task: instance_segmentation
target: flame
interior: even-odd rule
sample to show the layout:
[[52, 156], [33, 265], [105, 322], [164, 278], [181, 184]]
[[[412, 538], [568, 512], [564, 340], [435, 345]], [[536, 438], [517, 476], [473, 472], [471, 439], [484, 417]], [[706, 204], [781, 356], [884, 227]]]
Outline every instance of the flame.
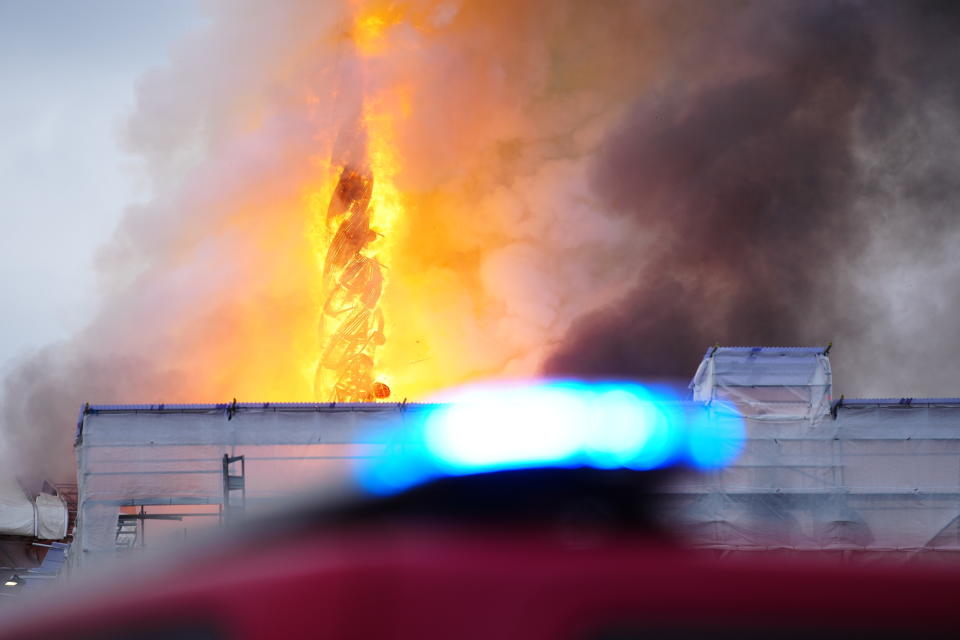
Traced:
[[[358, 155], [361, 160], [335, 167], [339, 174], [325, 213], [325, 232], [317, 249], [318, 257], [322, 254], [322, 298], [319, 312], [320, 354], [315, 369], [314, 392], [316, 399], [348, 402], [371, 401], [391, 396], [389, 381], [393, 378], [377, 361], [378, 350], [386, 343], [390, 314], [382, 305], [383, 292], [390, 282], [387, 275], [394, 243], [393, 235], [405, 212], [403, 199], [394, 182], [400, 163], [393, 142], [396, 101], [373, 94], [364, 96], [360, 124], [366, 146]], [[376, 55], [382, 51], [380, 42], [387, 27], [399, 21], [399, 13], [389, 4], [383, 11], [358, 16], [352, 32], [354, 43], [361, 56]], [[318, 194], [312, 194], [314, 222], [321, 214], [317, 206]], [[409, 104], [399, 115], [409, 111]]]
[[366, 9], [367, 11], [358, 15], [351, 31], [352, 40], [358, 51], [363, 55], [370, 56], [382, 54], [386, 49], [385, 36], [390, 29], [403, 21], [403, 13], [395, 5], [388, 3], [380, 3]]
[[[535, 371], [536, 349], [518, 348], [518, 334], [525, 347], [542, 342], [539, 335], [514, 330], [512, 311], [502, 324], [502, 305], [488, 297], [486, 278], [505, 279], [483, 264], [497, 262], [498, 231], [485, 230], [482, 220], [491, 220], [490, 213], [464, 197], [464, 186], [472, 179], [461, 173], [447, 192], [442, 184], [421, 192], [401, 187], [401, 180], [425, 166], [439, 167], [470, 154], [469, 146], [515, 124], [515, 118], [480, 90], [470, 91], [471, 100], [453, 103], [463, 126], [441, 135], [434, 131], [422, 132], [445, 157], [431, 157], [418, 147], [419, 132], [408, 124], [434, 107], [430, 102], [440, 76], [425, 77], [418, 69], [419, 43], [446, 30], [445, 38], [456, 38], [459, 32], [452, 21], [456, 12], [442, 3], [386, 3], [374, 1], [359, 5], [348, 30], [351, 76], [343, 93], [360, 89], [360, 120], [342, 125], [361, 129], [362, 149], [353, 150], [350, 162], [331, 160], [326, 168], [326, 182], [309, 193], [313, 246], [322, 282], [316, 299], [320, 347], [308, 366], [314, 371], [314, 398], [321, 401], [370, 401], [387, 397], [420, 399], [451, 385], [507, 373], [524, 375]], [[368, 236], [345, 249], [353, 256], [353, 267], [346, 258], [331, 269], [327, 256], [344, 249], [337, 232], [351, 219], [340, 212], [355, 206], [367, 219], [354, 221]], [[495, 72], [481, 79], [495, 88], [502, 78]], [[356, 195], [342, 201], [351, 181], [357, 182]], [[438, 147], [437, 140], [448, 136], [451, 144]], [[356, 285], [348, 296], [345, 277]], [[401, 150], [413, 151], [414, 158], [404, 158]], [[333, 100], [345, 99], [338, 89]], [[358, 183], [369, 184], [369, 195]]]
[[[304, 27], [294, 54], [284, 49], [262, 67], [264, 91], [238, 93], [254, 103], [228, 104], [233, 118], [215, 119], [226, 130], [211, 138], [215, 154], [188, 184], [183, 209], [200, 212], [164, 229], [182, 242], [132, 290], [136, 320], [114, 313], [109, 318], [163, 329], [139, 334], [106, 323], [88, 342], [138, 354], [164, 353], [164, 367], [148, 380], [131, 379], [130, 388], [106, 395], [132, 401], [261, 400], [378, 400], [389, 386], [391, 399], [419, 400], [447, 387], [491, 377], [536, 375], [542, 358], [573, 318], [619, 291], [618, 271], [607, 280], [580, 267], [612, 237], [626, 237], [599, 226], [580, 188], [576, 160], [567, 159], [568, 113], [535, 121], [528, 101], [519, 100], [542, 58], [527, 53], [527, 38], [541, 28], [542, 13], [483, 3], [372, 3], [357, 7], [345, 28], [340, 14], [328, 24], [327, 39]], [[334, 267], [326, 266], [338, 231], [348, 221], [351, 202], [331, 207], [341, 181], [352, 171], [371, 183], [363, 232]], [[370, 359], [362, 372], [354, 366], [353, 383], [335, 389], [347, 361], [362, 355]], [[358, 130], [347, 153], [336, 144], [346, 130]], [[331, 350], [331, 338], [343, 326], [342, 341]], [[362, 306], [370, 313], [343, 325]], [[591, 135], [596, 124], [585, 119], [584, 130]], [[251, 112], [261, 119], [250, 129]]]

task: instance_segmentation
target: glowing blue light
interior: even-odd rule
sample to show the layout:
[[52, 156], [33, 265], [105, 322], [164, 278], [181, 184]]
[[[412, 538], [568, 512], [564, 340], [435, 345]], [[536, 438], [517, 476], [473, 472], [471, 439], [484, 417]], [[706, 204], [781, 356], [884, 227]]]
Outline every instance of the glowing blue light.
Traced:
[[581, 449], [584, 425], [589, 409], [584, 398], [569, 388], [545, 385], [534, 387], [504, 387], [493, 389], [472, 389], [454, 398], [451, 402], [427, 418], [424, 431], [425, 444], [442, 468], [452, 473], [489, 471], [494, 469], [539, 466], [565, 462], [575, 456]]
[[637, 395], [622, 389], [611, 389], [597, 394], [594, 412], [586, 422], [587, 429], [584, 435], [584, 448], [587, 455], [598, 468], [615, 468], [627, 466], [654, 438], [659, 416], [648, 409]]
[[436, 477], [476, 474], [500, 470], [542, 467], [591, 467], [605, 469], [627, 468], [645, 470], [683, 463], [700, 468], [713, 468], [724, 465], [736, 456], [742, 444], [743, 428], [740, 418], [726, 407], [710, 408], [700, 404], [682, 403], [668, 391], [654, 390], [631, 384], [593, 384], [563, 381], [524, 385], [502, 385], [465, 388], [444, 396], [440, 405], [403, 432], [403, 444], [389, 454], [361, 467], [359, 479], [363, 487], [376, 494], [390, 494]]
[[738, 412], [732, 406], [722, 403], [717, 403], [695, 416], [690, 426], [687, 455], [689, 463], [698, 468], [705, 469], [721, 468], [736, 458], [740, 451], [745, 435], [744, 425]]

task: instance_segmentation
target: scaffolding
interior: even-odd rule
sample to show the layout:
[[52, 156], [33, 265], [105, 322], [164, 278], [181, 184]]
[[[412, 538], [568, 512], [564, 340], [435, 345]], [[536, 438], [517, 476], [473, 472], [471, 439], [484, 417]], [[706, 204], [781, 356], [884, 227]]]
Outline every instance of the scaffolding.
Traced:
[[831, 551], [867, 556], [898, 554], [902, 557], [960, 552], [960, 399], [885, 399], [846, 401], [815, 423], [747, 421], [747, 437], [741, 456], [726, 468], [711, 473], [683, 474], [668, 487], [670, 515], [695, 545], [727, 552], [777, 549], [788, 551]]
[[832, 374], [828, 356], [830, 345], [823, 347], [713, 347], [708, 350], [690, 384], [693, 400], [707, 403], [722, 402], [734, 405], [743, 416], [755, 420], [789, 421], [796, 420], [816, 421], [828, 412], [831, 402]]
[[936, 552], [940, 556], [960, 553], [960, 398], [831, 400], [832, 388], [828, 347], [799, 348], [715, 347], [708, 350], [690, 386], [695, 399], [706, 402], [725, 402], [744, 417], [746, 436], [742, 453], [730, 466], [710, 473], [684, 473], [666, 488], [668, 517], [680, 526], [691, 543], [725, 553], [775, 549], [783, 551], [834, 551], [846, 556], [899, 555], [902, 559]]
[[[694, 380], [692, 404], [740, 414], [746, 427], [743, 449], [735, 462], [716, 472], [681, 472], [663, 488], [665, 513], [692, 545], [725, 553], [776, 549], [787, 552], [827, 551], [866, 557], [895, 554], [901, 557], [960, 555], [960, 399], [909, 399], [839, 400], [833, 403], [827, 349], [716, 348], [709, 350]], [[198, 521], [229, 526], [242, 516], [305, 490], [320, 492], [344, 485], [358, 459], [376, 457], [434, 406], [400, 404], [229, 404], [213, 405], [151, 405], [86, 407], [77, 430], [79, 517], [71, 564], [81, 565], [144, 545], [147, 527], [180, 527], [185, 531]]]
[[307, 491], [316, 493], [342, 487], [358, 459], [379, 455], [409, 419], [413, 419], [430, 406], [404, 403], [313, 404], [233, 403], [210, 405], [118, 405], [85, 407], [78, 424], [75, 447], [78, 461], [78, 520], [70, 565], [79, 566], [145, 546], [148, 528], [157, 533], [182, 535], [212, 523], [230, 527], [247, 513], [260, 513], [281, 501]]

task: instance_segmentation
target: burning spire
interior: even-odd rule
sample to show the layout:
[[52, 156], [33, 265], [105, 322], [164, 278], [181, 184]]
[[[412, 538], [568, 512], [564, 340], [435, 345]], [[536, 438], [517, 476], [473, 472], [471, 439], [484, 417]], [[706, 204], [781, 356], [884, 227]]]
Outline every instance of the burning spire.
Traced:
[[325, 216], [325, 245], [317, 248], [324, 255], [321, 280], [320, 351], [314, 377], [314, 394], [318, 400], [341, 402], [368, 402], [387, 398], [392, 393], [377, 362], [377, 350], [386, 343], [385, 316], [382, 300], [385, 286], [384, 267], [379, 258], [387, 251], [385, 233], [402, 210], [397, 192], [392, 183], [395, 166], [391, 145], [392, 127], [388, 109], [378, 103], [375, 95], [368, 95], [363, 86], [363, 65], [365, 56], [371, 55], [382, 30], [383, 16], [369, 14], [357, 17], [351, 35], [349, 55], [356, 64], [347, 66], [344, 84], [360, 90], [359, 100], [352, 106], [359, 110], [340, 127], [341, 138], [349, 141], [350, 151], [342, 158], [334, 156], [332, 169], [339, 174]]
[[341, 168], [340, 175], [326, 214], [327, 227], [336, 229], [326, 253], [322, 281], [324, 299], [320, 323], [321, 355], [316, 371], [315, 392], [318, 398], [342, 402], [365, 402], [388, 397], [391, 389], [384, 382], [375, 380], [376, 349], [385, 343], [384, 318], [380, 303], [384, 284], [383, 269], [378, 261], [366, 253], [368, 246], [377, 239], [377, 233], [371, 229], [371, 199], [375, 181], [369, 166], [357, 167], [346, 165]]

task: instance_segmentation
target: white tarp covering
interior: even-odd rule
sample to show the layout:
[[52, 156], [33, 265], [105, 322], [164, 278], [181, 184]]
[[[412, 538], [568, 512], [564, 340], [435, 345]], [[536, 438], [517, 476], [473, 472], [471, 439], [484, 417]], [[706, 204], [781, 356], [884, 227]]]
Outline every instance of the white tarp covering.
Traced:
[[720, 347], [708, 350], [690, 386], [695, 399], [703, 402], [728, 401], [745, 416], [747, 436], [743, 452], [731, 466], [711, 474], [684, 474], [668, 488], [671, 514], [694, 544], [726, 551], [777, 549], [793, 551], [829, 550], [871, 555], [895, 553], [901, 556], [960, 551], [960, 399], [853, 400], [839, 403], [831, 409], [831, 371], [825, 348]]
[[67, 535], [68, 517], [66, 503], [57, 495], [41, 493], [35, 499], [36, 512], [37, 516], [35, 536], [42, 539], [51, 540], [58, 540], [63, 538]]
[[[960, 400], [912, 401], [847, 401], [830, 413], [830, 366], [823, 349], [757, 351], [740, 349], [730, 353], [714, 352], [697, 373], [694, 386], [699, 402], [730, 401], [745, 414], [746, 440], [740, 457], [725, 469], [709, 473], [683, 473], [665, 488], [670, 520], [697, 546], [729, 552], [774, 549], [793, 551], [825, 550], [906, 556], [927, 552], [960, 552]], [[114, 554], [120, 539], [118, 518], [144, 505], [206, 505], [218, 508], [224, 497], [222, 456], [244, 456], [247, 508], [311, 487], [318, 489], [340, 482], [357, 457], [379, 455], [394, 432], [428, 405], [367, 404], [363, 405], [200, 405], [188, 407], [93, 407], [85, 413], [78, 441], [79, 517], [73, 562], [86, 563], [100, 554]]]
[[708, 350], [690, 385], [694, 401], [707, 402], [722, 401], [734, 404], [743, 415], [760, 420], [817, 420], [830, 409], [832, 376], [826, 348], [768, 347], [716, 347]]
[[49, 540], [60, 540], [67, 534], [67, 507], [63, 500], [55, 495], [40, 493], [34, 501], [30, 500], [12, 475], [4, 475], [0, 480], [0, 535], [28, 536]]
[[960, 551], [960, 400], [906, 401], [848, 401], [818, 422], [747, 420], [747, 439], [741, 456], [726, 469], [709, 474], [686, 474], [668, 488], [675, 516], [695, 544], [725, 550], [779, 549], [905, 552]]
[[35, 529], [35, 517], [34, 506], [14, 477], [9, 474], [3, 474], [0, 478], [0, 535], [32, 536]]
[[[426, 405], [404, 404], [277, 404], [263, 405], [243, 404], [233, 407], [221, 405], [94, 407], [85, 412], [77, 441], [79, 504], [79, 515], [72, 562], [83, 565], [99, 554], [112, 554], [117, 550], [119, 514], [134, 513], [139, 506], [207, 506], [217, 510], [224, 500], [223, 455], [244, 456], [245, 502], [248, 511], [310, 489], [341, 485], [358, 457], [378, 455], [388, 441], [387, 433], [401, 427], [405, 419], [425, 409]], [[239, 473], [233, 464], [230, 474]]]

